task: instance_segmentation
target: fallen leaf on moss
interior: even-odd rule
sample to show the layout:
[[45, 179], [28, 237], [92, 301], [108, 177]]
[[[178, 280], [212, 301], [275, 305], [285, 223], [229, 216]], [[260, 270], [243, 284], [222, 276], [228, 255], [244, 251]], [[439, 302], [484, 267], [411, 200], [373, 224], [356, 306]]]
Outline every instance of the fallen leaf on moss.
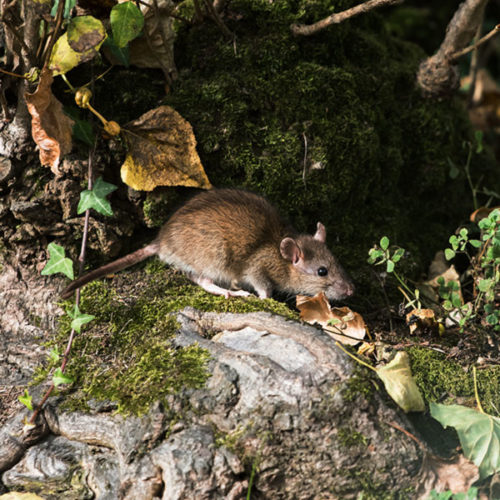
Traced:
[[121, 175], [123, 182], [136, 190], [150, 191], [159, 186], [188, 186], [208, 189], [212, 187], [204, 170], [196, 150], [196, 141], [190, 124], [182, 116], [169, 106], [161, 106], [146, 113], [136, 120], [128, 124], [123, 130], [128, 149], [127, 156], [121, 168]]
[[391, 362], [375, 369], [378, 375], [383, 382], [388, 393], [391, 397], [405, 412], [416, 411], [425, 411], [425, 404], [423, 399], [412, 375], [409, 361], [409, 357], [407, 353], [403, 351], [398, 351]]
[[72, 147], [72, 141], [71, 136], [72, 132], [73, 120], [64, 114], [62, 105], [51, 92], [51, 86], [53, 79], [50, 69], [44, 69], [41, 73], [38, 86], [35, 92], [31, 93], [25, 93], [25, 98], [29, 112], [32, 118], [32, 136], [39, 148], [40, 161], [43, 166], [50, 166], [53, 173], [57, 175], [60, 172], [58, 168], [61, 157], [70, 152]]
[[358, 344], [366, 335], [366, 325], [361, 315], [353, 311], [347, 307], [336, 308], [332, 308], [324, 293], [322, 292], [313, 297], [297, 295], [296, 300], [296, 305], [300, 312], [300, 318], [305, 321], [312, 324], [317, 323], [321, 325], [326, 332], [336, 340], [345, 344], [354, 345]]
[[421, 500], [427, 500], [430, 496], [432, 490], [439, 492], [450, 491], [455, 494], [467, 492], [472, 485], [479, 477], [478, 467], [461, 455], [448, 460], [426, 452], [423, 457], [421, 469], [419, 473], [416, 492], [416, 497]]
[[439, 334], [439, 324], [436, 320], [435, 314], [432, 309], [414, 309], [406, 314], [406, 322], [409, 328], [411, 334], [419, 334], [423, 335], [434, 334]]

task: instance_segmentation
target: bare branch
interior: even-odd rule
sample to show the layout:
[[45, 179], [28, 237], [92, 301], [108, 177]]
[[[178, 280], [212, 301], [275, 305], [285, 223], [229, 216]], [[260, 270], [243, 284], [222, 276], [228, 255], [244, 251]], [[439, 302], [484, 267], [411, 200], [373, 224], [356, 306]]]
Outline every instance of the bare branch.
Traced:
[[497, 24], [490, 32], [481, 38], [475, 43], [473, 45], [469, 46], [462, 50], [456, 52], [448, 58], [451, 62], [470, 52], [476, 49], [483, 44], [488, 41], [500, 32], [500, 24]]
[[432, 96], [436, 96], [449, 94], [457, 89], [459, 85], [459, 76], [456, 64], [456, 54], [470, 44], [483, 20], [484, 9], [488, 0], [467, 0], [462, 3], [449, 23], [445, 37], [438, 51], [431, 57], [421, 63], [417, 77], [418, 83], [425, 94]]
[[318, 32], [331, 25], [340, 23], [347, 19], [369, 11], [375, 8], [386, 5], [395, 5], [403, 2], [403, 0], [368, 0], [368, 1], [341, 12], [332, 14], [326, 18], [311, 25], [297, 24], [291, 24], [291, 30], [294, 35], [301, 35], [308, 36]]

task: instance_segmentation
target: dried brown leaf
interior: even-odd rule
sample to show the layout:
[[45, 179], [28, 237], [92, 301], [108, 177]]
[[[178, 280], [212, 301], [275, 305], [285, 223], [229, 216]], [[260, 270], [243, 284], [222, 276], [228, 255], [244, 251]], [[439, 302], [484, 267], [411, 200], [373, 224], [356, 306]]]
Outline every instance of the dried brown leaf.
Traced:
[[463, 455], [459, 455], [451, 460], [447, 460], [427, 452], [424, 455], [418, 481], [417, 490], [417, 498], [423, 500], [429, 498], [430, 492], [434, 489], [438, 492], [450, 490], [455, 494], [468, 491], [471, 486], [479, 477], [479, 471], [477, 466], [468, 460]]
[[406, 322], [409, 328], [411, 334], [439, 334], [439, 325], [436, 319], [434, 311], [431, 309], [414, 309], [406, 314]]
[[62, 105], [51, 92], [51, 86], [53, 79], [52, 73], [49, 69], [45, 69], [41, 72], [39, 84], [35, 92], [31, 93], [25, 93], [25, 97], [29, 113], [32, 115], [32, 136], [39, 148], [40, 161], [42, 165], [49, 166], [54, 174], [59, 174], [58, 168], [61, 157], [70, 152], [72, 147], [72, 140], [71, 138], [73, 122], [68, 116], [64, 114]]
[[196, 141], [190, 124], [182, 116], [169, 106], [161, 106], [147, 112], [139, 118], [124, 127], [124, 133], [128, 148], [128, 154], [121, 168], [121, 176], [123, 181], [135, 190], [151, 191], [158, 186], [188, 186], [209, 189], [211, 185], [204, 170], [196, 150]]
[[500, 209], [500, 205], [495, 207], [481, 207], [474, 211], [470, 216], [470, 221], [471, 221], [477, 224], [479, 221], [489, 216], [489, 215], [493, 210]]
[[296, 299], [296, 305], [300, 312], [300, 318], [305, 321], [312, 324], [316, 323], [320, 324], [327, 333], [338, 341], [345, 344], [354, 345], [358, 344], [366, 335], [366, 326], [361, 315], [353, 311], [347, 307], [333, 308], [332, 309], [323, 291], [314, 297], [310, 297], [298, 295]]

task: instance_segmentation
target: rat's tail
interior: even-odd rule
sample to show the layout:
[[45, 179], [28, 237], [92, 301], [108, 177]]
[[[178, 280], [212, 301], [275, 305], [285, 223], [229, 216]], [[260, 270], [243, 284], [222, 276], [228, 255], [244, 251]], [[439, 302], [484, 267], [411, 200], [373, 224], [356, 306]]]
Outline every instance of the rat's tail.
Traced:
[[158, 252], [158, 246], [156, 242], [152, 242], [152, 243], [143, 248], [129, 254], [103, 266], [80, 277], [72, 282], [62, 291], [61, 296], [62, 299], [69, 299], [75, 290], [96, 279], [116, 272], [131, 266], [146, 259], [148, 257], [156, 255]]

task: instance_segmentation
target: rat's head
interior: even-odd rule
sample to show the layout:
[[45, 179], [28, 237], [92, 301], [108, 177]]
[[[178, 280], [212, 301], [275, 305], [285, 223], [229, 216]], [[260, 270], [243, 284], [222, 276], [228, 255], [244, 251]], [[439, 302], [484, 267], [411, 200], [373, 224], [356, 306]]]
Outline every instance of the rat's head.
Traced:
[[308, 235], [301, 235], [295, 238], [288, 237], [281, 240], [280, 251], [283, 258], [290, 262], [290, 288], [296, 293], [301, 293], [309, 295], [315, 295], [320, 292], [324, 292], [328, 299], [336, 301], [344, 299], [354, 294], [354, 286], [350, 278], [326, 246], [326, 228], [318, 221], [316, 233], [312, 236]]

